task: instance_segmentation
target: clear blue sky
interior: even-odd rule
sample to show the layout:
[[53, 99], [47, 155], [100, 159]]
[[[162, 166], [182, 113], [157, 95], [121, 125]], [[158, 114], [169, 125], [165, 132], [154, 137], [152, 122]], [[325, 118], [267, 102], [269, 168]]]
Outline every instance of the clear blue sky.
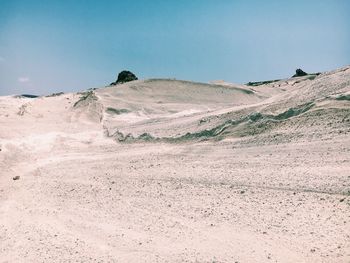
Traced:
[[204, 82], [221, 79], [238, 83], [279, 78], [291, 76], [298, 66], [309, 72], [330, 70], [350, 64], [350, 0], [313, 0], [273, 1], [177, 0], [134, 0], [130, 1], [66, 0], [34, 1], [0, 0], [0, 95], [25, 93], [34, 94], [45, 94], [61, 91], [74, 91], [103, 86], [115, 80], [118, 72], [128, 68], [140, 78], [163, 77], [199, 81]]

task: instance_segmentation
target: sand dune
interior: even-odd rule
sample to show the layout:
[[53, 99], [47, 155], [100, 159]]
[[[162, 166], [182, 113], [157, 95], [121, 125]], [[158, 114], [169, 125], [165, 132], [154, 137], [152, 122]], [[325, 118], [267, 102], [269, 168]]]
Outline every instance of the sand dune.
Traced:
[[239, 85], [218, 81], [209, 84], [167, 79], [138, 80], [119, 85], [80, 92], [33, 98], [0, 96], [0, 262], [284, 262], [350, 262], [350, 256], [350, 66], [317, 75], [286, 79], [258, 86]]

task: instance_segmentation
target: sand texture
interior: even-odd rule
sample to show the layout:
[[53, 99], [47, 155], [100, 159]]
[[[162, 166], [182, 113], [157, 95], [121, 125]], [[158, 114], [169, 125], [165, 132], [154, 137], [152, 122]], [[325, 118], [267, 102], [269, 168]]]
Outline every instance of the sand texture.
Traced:
[[0, 262], [338, 262], [350, 262], [350, 66], [315, 76], [292, 78], [258, 86], [237, 85], [219, 81], [209, 84], [167, 79], [138, 80], [119, 85], [80, 92], [33, 98], [0, 96]]

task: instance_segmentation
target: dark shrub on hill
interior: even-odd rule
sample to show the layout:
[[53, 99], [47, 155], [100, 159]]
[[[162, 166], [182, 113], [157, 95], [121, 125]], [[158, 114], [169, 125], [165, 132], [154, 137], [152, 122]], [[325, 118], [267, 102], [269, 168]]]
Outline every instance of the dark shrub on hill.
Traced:
[[125, 70], [123, 71], [121, 71], [118, 75], [118, 77], [116, 81], [111, 83], [110, 85], [115, 85], [125, 83], [131, 81], [139, 79], [136, 76], [136, 75], [129, 71]]
[[297, 77], [309, 75], [301, 69], [296, 69], [296, 74], [295, 74], [291, 77]]

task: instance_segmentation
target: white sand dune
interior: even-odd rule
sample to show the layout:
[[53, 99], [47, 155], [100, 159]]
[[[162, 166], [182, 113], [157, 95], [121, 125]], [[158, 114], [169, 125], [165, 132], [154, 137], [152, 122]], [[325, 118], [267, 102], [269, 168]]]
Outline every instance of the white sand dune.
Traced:
[[218, 81], [208, 84], [166, 79], [139, 80], [119, 85], [92, 90], [31, 99], [11, 96], [0, 96], [0, 262], [290, 262], [350, 262], [350, 66], [344, 68], [314, 76], [286, 79], [258, 86], [239, 85]]

